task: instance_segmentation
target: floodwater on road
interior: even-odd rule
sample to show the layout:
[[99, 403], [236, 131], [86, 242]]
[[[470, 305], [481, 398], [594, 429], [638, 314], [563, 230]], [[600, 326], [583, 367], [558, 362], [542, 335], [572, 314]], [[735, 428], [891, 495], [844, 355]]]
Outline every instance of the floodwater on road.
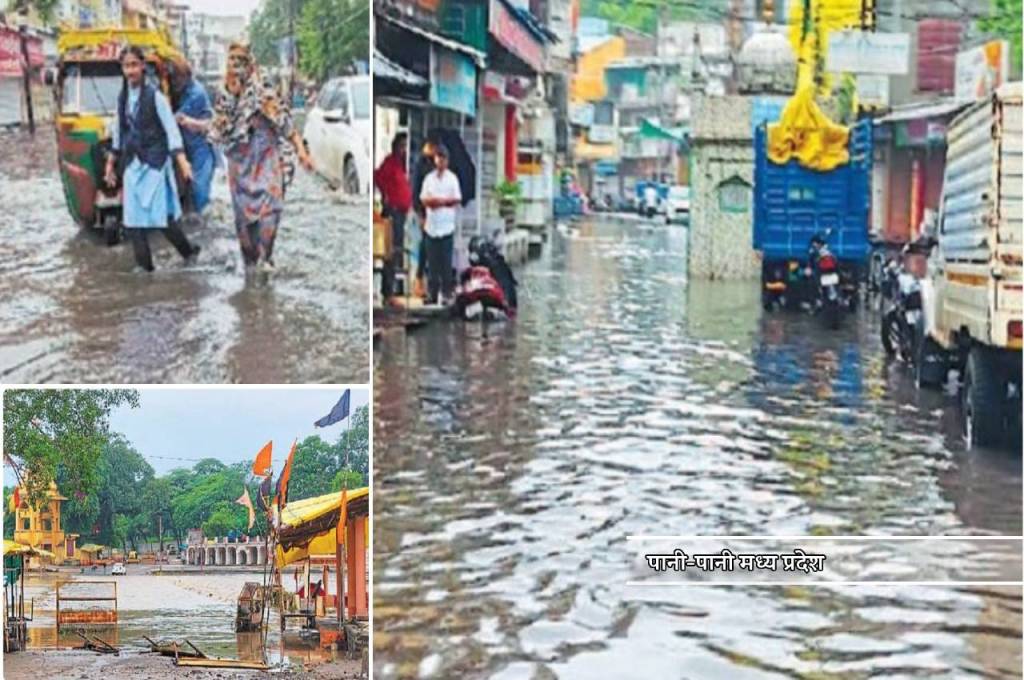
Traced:
[[634, 588], [626, 585], [637, 552], [628, 535], [861, 535], [1021, 535], [1021, 449], [964, 451], [955, 399], [948, 393], [917, 393], [905, 368], [885, 359], [873, 313], [863, 310], [832, 332], [812, 316], [762, 313], [757, 282], [689, 282], [685, 274], [686, 228], [592, 221], [566, 232], [554, 229], [542, 259], [521, 270], [520, 314], [513, 322], [490, 325], [444, 322], [382, 337], [375, 352], [375, 503], [374, 664], [376, 677], [613, 678], [712, 678], [1021, 677], [1021, 589], [1015, 586], [823, 585]]
[[[33, 572], [26, 574], [25, 600], [27, 613], [31, 613], [30, 600], [34, 600], [34, 618], [28, 629], [29, 648], [45, 649], [79, 647], [83, 641], [74, 632], [81, 629], [129, 652], [148, 651], [145, 635], [155, 641], [187, 639], [208, 655], [254, 661], [263, 661], [260, 633], [235, 633], [234, 628], [237, 598], [245, 581], [262, 582], [262, 573], [254, 570], [219, 572], [188, 571], [162, 574], [128, 566], [134, 572], [121, 576], [81, 574], [64, 570], [58, 574]], [[267, 644], [267, 663], [298, 665], [331, 660], [331, 651], [318, 648], [316, 639], [304, 640], [293, 621], [283, 638], [279, 630], [277, 612], [275, 608], [270, 614]], [[62, 610], [111, 609], [111, 602], [86, 601], [62, 601], [67, 597], [110, 597], [116, 585], [118, 625], [64, 626], [58, 636], [56, 628], [56, 584], [58, 580], [80, 582], [61, 586]], [[286, 590], [293, 591], [290, 575], [283, 580]], [[327, 585], [332, 593], [335, 585], [332, 573]]]
[[203, 248], [197, 263], [188, 267], [160, 234], [149, 234], [157, 271], [150, 275], [135, 273], [130, 243], [107, 248], [96, 234], [81, 232], [68, 213], [57, 166], [53, 129], [42, 127], [33, 140], [24, 133], [5, 134], [0, 141], [8, 151], [0, 161], [0, 379], [9, 383], [63, 382], [158, 383], [299, 383], [366, 382], [369, 377], [368, 251], [369, 247], [368, 209], [365, 200], [353, 202], [331, 193], [323, 182], [300, 169], [289, 191], [275, 249], [276, 271], [270, 277], [246, 275], [237, 244], [224, 172], [218, 171], [206, 224], [186, 228], [190, 238]]

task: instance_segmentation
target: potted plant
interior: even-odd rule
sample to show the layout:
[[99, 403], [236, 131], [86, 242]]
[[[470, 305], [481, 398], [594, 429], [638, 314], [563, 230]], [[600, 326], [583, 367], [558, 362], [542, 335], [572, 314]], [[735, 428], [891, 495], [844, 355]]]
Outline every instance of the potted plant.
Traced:
[[517, 208], [521, 200], [521, 187], [517, 182], [513, 182], [505, 179], [494, 188], [498, 199], [499, 213], [505, 223], [506, 232], [511, 231], [515, 226]]

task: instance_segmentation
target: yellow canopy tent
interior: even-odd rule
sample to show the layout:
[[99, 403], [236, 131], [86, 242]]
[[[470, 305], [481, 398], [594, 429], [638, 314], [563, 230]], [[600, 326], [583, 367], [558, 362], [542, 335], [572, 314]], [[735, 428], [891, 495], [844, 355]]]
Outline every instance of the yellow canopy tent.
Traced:
[[[281, 527], [278, 533], [278, 544], [276, 550], [276, 563], [279, 568], [307, 558], [311, 554], [331, 555], [335, 553], [337, 542], [336, 529], [341, 508], [342, 491], [289, 503], [281, 510]], [[347, 491], [348, 516], [353, 518], [362, 516], [368, 517], [369, 490], [367, 486]], [[369, 530], [364, 522], [364, 532]]]
[[55, 558], [54, 553], [40, 548], [35, 548], [31, 546], [5, 539], [4, 544], [3, 553], [5, 557], [16, 554], [24, 554], [30, 556], [37, 556], [46, 557], [51, 559]]
[[81, 552], [95, 553], [105, 551], [108, 549], [104, 546], [90, 543], [79, 547], [78, 550]]

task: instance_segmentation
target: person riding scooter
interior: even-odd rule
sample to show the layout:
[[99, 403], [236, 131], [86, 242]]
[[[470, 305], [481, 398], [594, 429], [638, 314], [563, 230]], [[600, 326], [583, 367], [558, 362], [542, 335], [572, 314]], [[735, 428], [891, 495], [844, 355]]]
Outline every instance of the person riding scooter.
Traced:
[[469, 257], [471, 265], [461, 276], [459, 292], [456, 298], [456, 312], [465, 319], [487, 318], [510, 318], [515, 316], [517, 307], [516, 280], [507, 262], [498, 249], [491, 241], [473, 237], [469, 244]]

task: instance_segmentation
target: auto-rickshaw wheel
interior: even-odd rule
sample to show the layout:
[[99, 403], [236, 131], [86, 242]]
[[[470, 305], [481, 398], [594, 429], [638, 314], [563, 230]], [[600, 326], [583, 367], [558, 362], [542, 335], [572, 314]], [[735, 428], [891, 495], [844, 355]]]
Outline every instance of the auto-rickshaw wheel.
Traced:
[[121, 226], [116, 215], [111, 214], [103, 218], [102, 227], [105, 242], [107, 246], [115, 246], [121, 241]]

